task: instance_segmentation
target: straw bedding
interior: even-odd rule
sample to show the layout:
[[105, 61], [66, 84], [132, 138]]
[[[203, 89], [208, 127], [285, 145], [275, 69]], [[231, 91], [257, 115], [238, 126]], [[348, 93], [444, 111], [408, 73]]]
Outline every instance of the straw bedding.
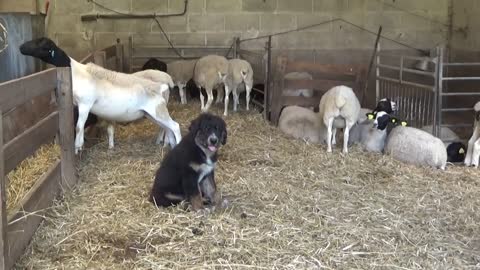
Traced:
[[[81, 182], [76, 190], [54, 204], [17, 268], [22, 269], [240, 269], [254, 268], [283, 269], [327, 268], [340, 269], [434, 269], [480, 267], [480, 196], [479, 173], [476, 169], [449, 166], [446, 172], [406, 165], [385, 156], [363, 153], [355, 146], [347, 156], [341, 156], [339, 145], [331, 155], [326, 153], [325, 147], [289, 139], [263, 121], [259, 113], [231, 113], [227, 119], [229, 138], [226, 146], [221, 149], [216, 175], [219, 189], [230, 203], [226, 209], [217, 209], [212, 213], [186, 211], [183, 206], [157, 210], [147, 199], [155, 172], [166, 150], [153, 145], [157, 128], [147, 120], [116, 128], [116, 145], [114, 150], [107, 150], [106, 140], [88, 149], [82, 154], [80, 174]], [[185, 131], [190, 121], [199, 113], [199, 103], [181, 105], [172, 102], [169, 106], [173, 116]], [[220, 115], [224, 106], [216, 106], [213, 111]]]

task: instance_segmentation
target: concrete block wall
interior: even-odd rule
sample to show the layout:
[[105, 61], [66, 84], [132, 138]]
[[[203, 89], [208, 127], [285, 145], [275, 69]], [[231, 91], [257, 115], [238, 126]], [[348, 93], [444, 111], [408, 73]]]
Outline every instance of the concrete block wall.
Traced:
[[453, 28], [451, 44], [450, 43], [451, 51], [450, 60], [455, 61], [480, 61], [480, 35], [477, 33], [480, 33], [480, 1], [474, 0], [455, 0], [453, 3], [453, 15], [452, 22]]
[[[428, 48], [446, 41], [446, 28], [411, 14], [416, 14], [447, 23], [449, 0], [396, 1], [386, 0], [190, 0], [186, 16], [163, 18], [158, 19], [174, 45], [214, 46], [231, 44], [233, 37], [249, 38], [297, 28], [337, 18], [342, 18], [375, 32], [383, 24], [385, 36], [419, 48]], [[129, 35], [134, 35], [136, 40], [142, 43], [160, 45], [167, 45], [167, 41], [160, 32], [156, 22], [150, 19], [101, 19], [91, 22], [81, 22], [80, 18], [81, 14], [110, 13], [86, 0], [50, 0], [52, 15], [47, 34], [54, 39], [74, 57], [79, 58], [93, 50], [113, 44], [117, 37], [126, 42]], [[276, 38], [273, 45], [280, 49], [349, 50], [360, 50], [371, 49], [376, 36], [344, 23], [329, 23], [312, 29]], [[182, 12], [184, 0], [96, 0], [101, 4], [121, 12], [130, 13], [156, 13], [163, 14]], [[261, 49], [264, 45], [264, 40], [243, 43], [244, 47]], [[399, 49], [403, 48], [390, 42], [384, 42], [384, 48]], [[407, 11], [407, 13], [382, 4], [384, 2]]]

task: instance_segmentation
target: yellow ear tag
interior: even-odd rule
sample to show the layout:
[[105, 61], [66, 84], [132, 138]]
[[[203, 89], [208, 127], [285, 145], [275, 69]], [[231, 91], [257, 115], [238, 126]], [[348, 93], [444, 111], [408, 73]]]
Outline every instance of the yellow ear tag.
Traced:
[[464, 154], [465, 152], [463, 148], [460, 148], [459, 150], [459, 154]]
[[401, 123], [402, 126], [407, 126], [407, 122], [403, 121]]
[[396, 121], [397, 120], [393, 118], [392, 121], [392, 123], [395, 123]]
[[371, 120], [373, 119], [373, 114], [368, 114], [368, 119]]

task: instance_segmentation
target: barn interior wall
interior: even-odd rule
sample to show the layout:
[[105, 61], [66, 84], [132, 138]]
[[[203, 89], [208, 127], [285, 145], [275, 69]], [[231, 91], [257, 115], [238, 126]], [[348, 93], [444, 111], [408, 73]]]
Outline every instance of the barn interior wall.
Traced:
[[[450, 0], [395, 1], [389, 0], [204, 0], [189, 0], [188, 10], [185, 16], [161, 18], [159, 20], [173, 44], [179, 46], [186, 45], [207, 46], [230, 45], [234, 37], [249, 38], [295, 29], [337, 18], [341, 18], [371, 31], [370, 33], [348, 24], [340, 22], [327, 23], [317, 27], [276, 37], [272, 44], [275, 50], [286, 52], [293, 57], [312, 59], [319, 62], [342, 63], [368, 63], [378, 27], [383, 25], [383, 35], [416, 48], [429, 48], [447, 42], [447, 29], [444, 24], [448, 22], [448, 7]], [[153, 19], [100, 19], [89, 22], [82, 22], [80, 16], [86, 14], [111, 13], [86, 0], [51, 0], [50, 6], [52, 13], [48, 26], [48, 35], [76, 59], [80, 58], [91, 51], [114, 44], [118, 37], [125, 42], [131, 34], [139, 43], [157, 45], [169, 45]], [[166, 14], [183, 12], [184, 0], [96, 0], [101, 4], [124, 13], [151, 13]], [[242, 43], [242, 48], [263, 50], [266, 38], [254, 41]], [[381, 49], [402, 50], [407, 48], [395, 43], [383, 40]], [[368, 93], [374, 93], [372, 88]]]

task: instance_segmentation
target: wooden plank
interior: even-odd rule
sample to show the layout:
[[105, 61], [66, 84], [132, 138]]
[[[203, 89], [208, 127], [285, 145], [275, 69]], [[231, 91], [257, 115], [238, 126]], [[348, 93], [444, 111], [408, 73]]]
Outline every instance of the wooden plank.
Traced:
[[5, 112], [13, 108], [25, 103], [38, 96], [47, 93], [56, 87], [56, 75], [55, 68], [50, 69], [17, 79], [8, 81], [0, 84], [0, 106], [3, 112]]
[[297, 80], [285, 79], [284, 85], [284, 89], [316, 89], [322, 91], [326, 91], [335, 86], [343, 85], [351, 87], [354, 87], [355, 83], [353, 81], [329, 80], [307, 80], [303, 79], [301, 80]]
[[300, 61], [289, 61], [285, 70], [285, 73], [294, 72], [296, 71], [301, 72], [310, 72], [313, 76], [313, 73], [340, 74], [355, 76], [355, 75], [361, 68], [357, 66], [349, 65], [324, 64], [317, 64], [312, 62]]
[[92, 53], [89, 54], [81, 60], [79, 62], [83, 64], [89, 63], [92, 62], [92, 63], [94, 62], [94, 58]]
[[53, 141], [58, 128], [58, 112], [54, 112], [18, 136], [13, 139], [4, 146], [5, 173], [7, 174], [17, 166], [23, 160], [34, 153], [42, 144]]
[[116, 45], [112, 45], [112, 46], [106, 48], [102, 50], [103, 52], [104, 50], [106, 59], [113, 58], [111, 57], [116, 57], [116, 54], [117, 50]]
[[320, 100], [320, 98], [311, 98], [299, 96], [283, 96], [282, 99], [282, 107], [287, 106], [294, 105], [303, 106], [301, 107], [319, 106]]
[[6, 269], [6, 266], [8, 258], [7, 249], [8, 251], [7, 226], [7, 221], [6, 198], [6, 191], [5, 187], [6, 179], [6, 174], [4, 170], [4, 157], [3, 134], [3, 115], [0, 109], [0, 269]]
[[94, 63], [102, 67], [106, 67], [106, 55], [105, 51], [98, 51], [93, 54], [94, 58]]
[[46, 174], [39, 179], [25, 196], [19, 205], [8, 218], [8, 228], [7, 239], [9, 244], [8, 247], [8, 260], [6, 269], [10, 269], [23, 254], [25, 250], [43, 219], [44, 212], [52, 203], [60, 188], [59, 184], [61, 177], [61, 170], [60, 161], [56, 161], [49, 169]]
[[116, 70], [119, 72], [124, 72], [124, 65], [123, 61], [124, 55], [123, 48], [123, 44], [119, 43], [117, 43], [116, 46]]
[[57, 110], [56, 103], [52, 102], [52, 94], [54, 93], [52, 88], [52, 92], [37, 97], [4, 113], [3, 124], [4, 131], [3, 136], [4, 143], [8, 142], [19, 135], [42, 119], [49, 115], [52, 112]]
[[70, 68], [57, 68], [57, 80], [58, 84], [57, 89], [57, 94], [59, 110], [59, 138], [61, 149], [62, 184], [63, 187], [70, 189], [77, 183], [78, 179], [75, 168], [74, 139], [75, 135], [74, 130], [73, 101], [72, 84]]

